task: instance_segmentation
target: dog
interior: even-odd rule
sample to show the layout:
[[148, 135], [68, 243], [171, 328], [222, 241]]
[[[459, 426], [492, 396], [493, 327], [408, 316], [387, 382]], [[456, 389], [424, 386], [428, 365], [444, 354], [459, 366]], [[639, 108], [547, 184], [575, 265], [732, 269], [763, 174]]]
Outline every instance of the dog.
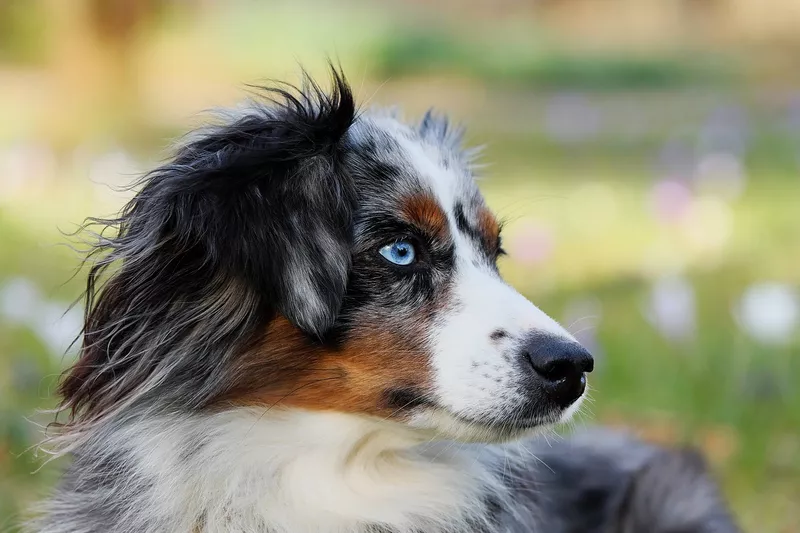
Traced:
[[50, 444], [73, 461], [30, 529], [43, 533], [579, 533], [687, 533], [739, 531], [715, 483], [697, 452], [659, 448], [611, 431], [591, 428], [549, 444], [530, 435], [570, 418], [579, 408], [594, 359], [568, 332], [503, 281], [496, 263], [502, 254], [501, 225], [475, 186], [475, 152], [462, 147], [462, 132], [431, 111], [417, 125], [405, 125], [393, 111], [360, 111], [342, 72], [332, 67], [332, 89], [327, 91], [308, 77], [299, 89], [281, 85], [266, 90], [270, 98], [250, 104], [186, 139], [169, 162], [146, 175], [118, 219], [89, 221], [111, 229], [98, 232], [89, 257], [85, 324], [77, 361], [60, 384], [62, 421]]

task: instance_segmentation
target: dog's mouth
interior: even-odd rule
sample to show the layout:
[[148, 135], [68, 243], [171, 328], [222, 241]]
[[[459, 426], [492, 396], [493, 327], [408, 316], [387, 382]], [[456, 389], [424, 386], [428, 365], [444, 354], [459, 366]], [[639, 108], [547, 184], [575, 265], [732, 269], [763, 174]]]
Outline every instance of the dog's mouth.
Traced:
[[526, 413], [522, 410], [500, 416], [469, 416], [452, 410], [431, 401], [426, 401], [424, 408], [420, 410], [418, 416], [412, 416], [412, 425], [418, 425], [437, 434], [441, 437], [470, 442], [503, 442], [516, 440], [530, 435], [541, 429], [563, 422], [564, 412], [559, 410], [551, 413]]
[[542, 430], [558, 423], [560, 417], [555, 416], [528, 418], [523, 419], [516, 417], [505, 420], [486, 419], [482, 420], [474, 420], [467, 418], [458, 418], [466, 427], [465, 437], [458, 435], [462, 440], [477, 440], [483, 442], [507, 442], [520, 440], [529, 437]]
[[451, 413], [451, 415], [466, 424], [478, 425], [483, 427], [501, 431], [527, 431], [536, 429], [545, 426], [549, 426], [558, 423], [562, 417], [562, 412], [552, 412], [554, 413], [536, 414], [524, 414], [514, 413], [507, 416], [493, 417], [483, 417], [475, 418]]
[[495, 412], [473, 413], [456, 410], [438, 400], [432, 395], [411, 387], [392, 390], [387, 396], [390, 406], [398, 411], [406, 410], [406, 422], [413, 427], [420, 429], [429, 437], [437, 437], [474, 442], [498, 442], [514, 440], [530, 435], [538, 430], [565, 422], [580, 408], [580, 398], [565, 407], [542, 398], [538, 400], [532, 398], [522, 402], [518, 406], [504, 408]]

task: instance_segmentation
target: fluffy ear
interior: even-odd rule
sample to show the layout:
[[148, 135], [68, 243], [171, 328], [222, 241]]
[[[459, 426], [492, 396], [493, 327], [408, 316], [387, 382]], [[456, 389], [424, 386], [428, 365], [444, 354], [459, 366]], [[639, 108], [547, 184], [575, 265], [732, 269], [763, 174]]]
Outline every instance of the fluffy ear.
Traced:
[[181, 147], [172, 161], [143, 177], [142, 188], [116, 220], [93, 220], [112, 231], [100, 234], [89, 255], [92, 264], [86, 289], [86, 316], [80, 358], [61, 383], [62, 406], [91, 419], [137, 396], [157, 393], [167, 406], [167, 395], [191, 406], [203, 406], [228, 386], [223, 373], [237, 369], [236, 360], [261, 333], [269, 319], [278, 312], [311, 336], [320, 337], [333, 325], [345, 293], [351, 261], [352, 217], [356, 193], [348, 175], [341, 171], [341, 146], [356, 114], [352, 94], [342, 75], [333, 71], [334, 89], [327, 94], [308, 79], [302, 91], [271, 90], [275, 100], [269, 105], [254, 105], [229, 123], [199, 133]]
[[[294, 94], [286, 90], [269, 90], [282, 100], [271, 105], [255, 105], [230, 124], [208, 130], [183, 147], [172, 162], [151, 174], [132, 208], [143, 228], [130, 228], [130, 232], [160, 230], [159, 239], [173, 241], [202, 255], [203, 267], [236, 277], [259, 292], [264, 302], [309, 334], [320, 336], [333, 324], [344, 296], [350, 264], [351, 226], [354, 192], [348, 177], [339, 171], [339, 144], [354, 119], [355, 109], [352, 94], [342, 75], [333, 70], [334, 88], [327, 94], [308, 78], [303, 89]], [[164, 250], [176, 255], [182, 252], [173, 246]]]
[[450, 122], [446, 115], [437, 113], [431, 109], [426, 112], [418, 126], [417, 130], [422, 139], [439, 147], [455, 162], [467, 168], [474, 168], [482, 149], [481, 147], [473, 147], [467, 148], [463, 147], [464, 133], [463, 128]]

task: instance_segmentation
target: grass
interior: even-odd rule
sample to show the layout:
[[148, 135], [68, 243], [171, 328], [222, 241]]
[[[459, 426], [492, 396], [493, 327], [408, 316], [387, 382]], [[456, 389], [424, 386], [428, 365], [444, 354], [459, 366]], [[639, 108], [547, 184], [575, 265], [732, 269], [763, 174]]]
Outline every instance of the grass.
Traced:
[[530, 87], [584, 89], [582, 90], [661, 89], [691, 85], [718, 84], [732, 81], [736, 70], [731, 62], [709, 57], [682, 54], [661, 55], [655, 54], [641, 55], [629, 52], [611, 51], [576, 54], [546, 41], [528, 27], [523, 34], [513, 31], [513, 27], [490, 34], [464, 36], [462, 31], [449, 31], [446, 27], [417, 24], [413, 27], [397, 27], [376, 44], [371, 61], [379, 77], [395, 77], [449, 73], [493, 82], [514, 83]]

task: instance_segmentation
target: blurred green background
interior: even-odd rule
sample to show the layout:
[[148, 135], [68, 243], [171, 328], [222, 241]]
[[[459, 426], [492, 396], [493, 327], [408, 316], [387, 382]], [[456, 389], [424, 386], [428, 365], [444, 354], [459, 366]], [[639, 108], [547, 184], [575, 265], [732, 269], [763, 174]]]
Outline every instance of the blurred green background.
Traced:
[[0, 0], [0, 531], [13, 530], [21, 511], [51, 485], [58, 470], [33, 448], [50, 416], [36, 412], [53, 406], [52, 392], [59, 373], [74, 355], [66, 347], [81, 325], [81, 308], [66, 309], [81, 290], [81, 276], [70, 279], [79, 260], [59, 231], [72, 231], [85, 216], [112, 214], [128, 196], [119, 188], [167, 156], [170, 143], [189, 128], [202, 123], [204, 109], [236, 103], [248, 94], [247, 85], [271, 78], [298, 80], [298, 63], [324, 77], [327, 55], [342, 63], [363, 105], [400, 104], [411, 119], [432, 105], [468, 125], [469, 142], [486, 145], [483, 187], [491, 206], [507, 221], [505, 273], [512, 283], [571, 330], [598, 355], [590, 407], [577, 425], [595, 421], [626, 427], [656, 442], [691, 442], [705, 449], [747, 531], [800, 532], [800, 57], [800, 7], [796, 0], [497, 0], [401, 1]]

